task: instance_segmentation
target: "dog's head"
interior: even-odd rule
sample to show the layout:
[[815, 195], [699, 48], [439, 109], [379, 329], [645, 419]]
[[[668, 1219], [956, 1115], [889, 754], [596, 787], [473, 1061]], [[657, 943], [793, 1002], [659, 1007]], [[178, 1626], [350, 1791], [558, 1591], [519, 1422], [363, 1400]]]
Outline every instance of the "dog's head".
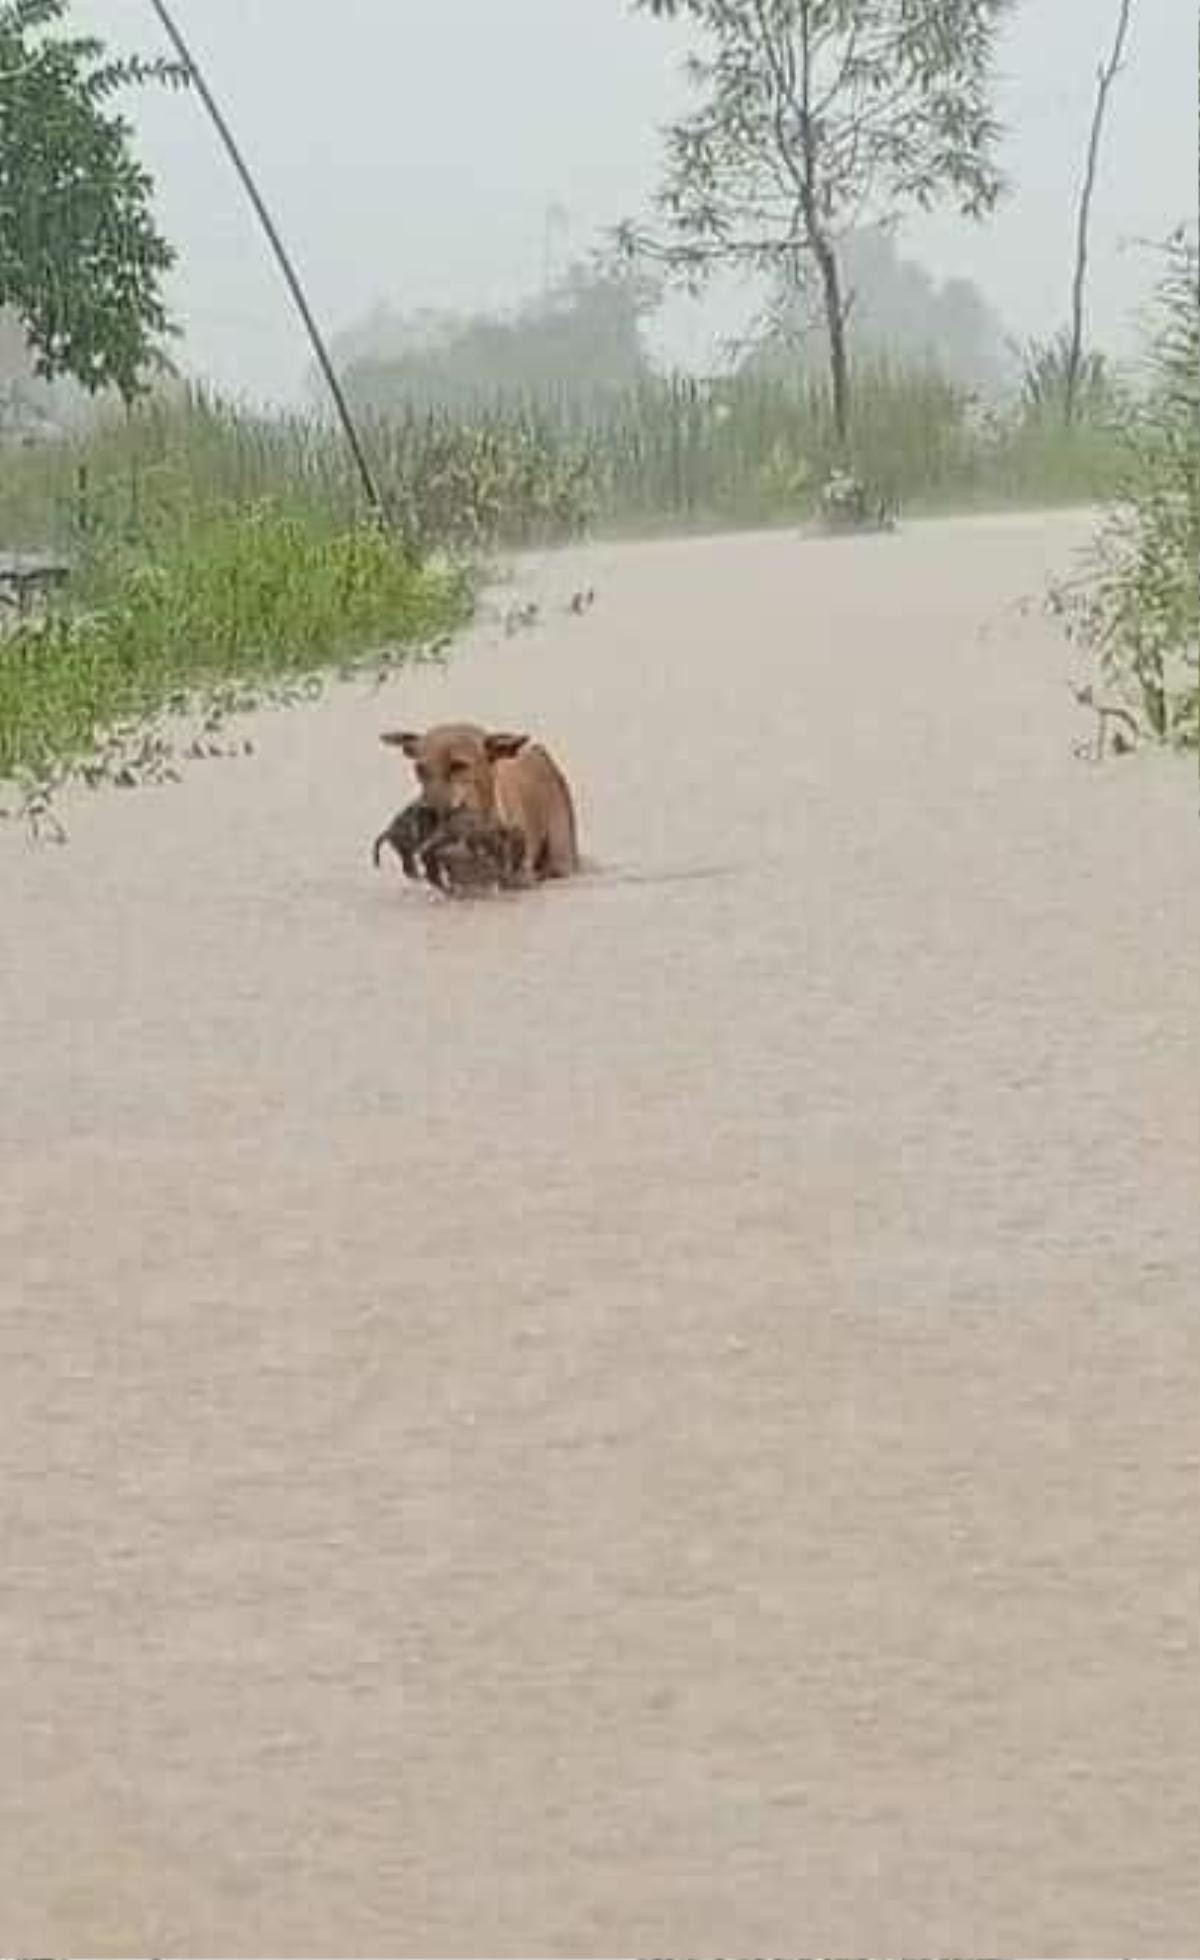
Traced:
[[420, 787], [422, 804], [441, 814], [464, 808], [486, 817], [494, 816], [496, 805], [494, 770], [497, 762], [515, 757], [527, 743], [528, 736], [489, 732], [471, 725], [450, 724], [438, 726], [422, 734], [403, 731], [385, 732], [380, 739], [386, 745], [400, 748], [413, 764]]

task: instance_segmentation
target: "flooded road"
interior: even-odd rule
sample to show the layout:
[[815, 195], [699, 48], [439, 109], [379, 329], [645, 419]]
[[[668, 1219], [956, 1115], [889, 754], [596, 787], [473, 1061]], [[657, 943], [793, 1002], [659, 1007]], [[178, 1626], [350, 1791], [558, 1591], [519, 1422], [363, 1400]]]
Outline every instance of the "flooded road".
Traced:
[[[73, 803], [69, 849], [37, 851], [0, 829], [0, 1283], [1, 1727], [0, 1887], [6, 1952], [117, 1954], [1193, 1953], [1200, 1922], [1197, 1511], [1200, 1495], [1200, 904], [1194, 774], [1146, 755], [1087, 769], [1062, 645], [1015, 606], [1087, 531], [1079, 516], [912, 525], [896, 536], [816, 543], [782, 535], [590, 548], [522, 570], [544, 623], [509, 640], [485, 629], [454, 663], [259, 721], [256, 761], [195, 769], [178, 788]], [[369, 841], [410, 789], [377, 730], [463, 716], [536, 732], [576, 783], [589, 877], [530, 895], [452, 906], [369, 866]], [[598, 602], [579, 620], [565, 602], [586, 581]]]

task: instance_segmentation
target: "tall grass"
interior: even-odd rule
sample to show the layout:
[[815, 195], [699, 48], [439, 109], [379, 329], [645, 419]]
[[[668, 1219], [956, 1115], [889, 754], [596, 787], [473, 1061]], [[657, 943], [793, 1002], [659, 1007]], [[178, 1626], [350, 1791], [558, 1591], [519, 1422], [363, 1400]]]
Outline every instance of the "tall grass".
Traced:
[[[362, 514], [358, 482], [338, 433], [317, 417], [280, 414], [267, 417], [195, 391], [179, 401], [146, 403], [67, 438], [0, 451], [0, 544], [9, 549], [51, 545], [75, 550], [90, 564], [117, 544], [154, 555], [168, 535], [190, 536], [213, 517], [267, 504], [330, 530], [354, 525]], [[441, 548], [460, 551], [554, 539], [577, 531], [590, 515], [582, 455], [563, 428], [516, 405], [492, 405], [468, 424], [428, 412], [368, 425], [366, 435], [399, 545], [413, 556]]]
[[[820, 380], [747, 375], [703, 384], [685, 379], [654, 382], [620, 394], [527, 403], [510, 398], [505, 411], [481, 398], [473, 426], [525, 431], [562, 457], [578, 496], [570, 517], [615, 532], [796, 521], [817, 512], [820, 490], [841, 456], [829, 392]], [[985, 410], [962, 389], [934, 372], [873, 363], [857, 371], [851, 460], [856, 472], [879, 496], [912, 512], [1033, 503], [1085, 502], [1111, 493], [1121, 468], [1121, 437], [1106, 416], [1085, 417], [1069, 430], [1049, 407], [1021, 401]]]
[[[747, 376], [701, 384], [681, 378], [588, 398], [481, 397], [466, 419], [428, 409], [369, 422], [365, 435], [399, 535], [410, 549], [491, 549], [570, 537], [589, 525], [609, 529], [787, 521], [816, 509], [819, 489], [838, 457], [829, 391], [819, 382]], [[197, 393], [178, 403], [145, 405], [72, 439], [7, 450], [0, 460], [0, 545], [110, 549], [113, 540], [155, 550], [167, 532], [187, 533], [212, 514], [270, 503], [324, 525], [350, 525], [358, 509], [357, 486], [337, 433], [316, 417], [257, 415]], [[856, 374], [853, 460], [859, 475], [907, 509], [1092, 499], [1113, 489], [1121, 468], [1120, 440], [1103, 418], [1085, 419], [1068, 431], [1053, 410], [1026, 402], [983, 413], [964, 391], [934, 373], [875, 364]]]
[[[66, 757], [85, 757], [114, 721], [142, 717], [235, 680], [264, 687], [385, 646], [403, 649], [436, 639], [469, 611], [476, 554], [573, 536], [589, 526], [610, 532], [791, 522], [811, 513], [838, 454], [831, 405], [820, 384], [747, 376], [706, 385], [672, 380], [587, 400], [483, 400], [466, 420], [426, 410], [375, 422], [366, 431], [393, 522], [385, 532], [365, 520], [343, 446], [330, 426], [312, 416], [260, 416], [200, 394], [142, 405], [66, 438], [0, 450], [0, 549], [62, 548], [77, 565], [66, 612], [0, 637], [0, 779]], [[1116, 479], [1116, 444], [1102, 422], [1084, 422], [1070, 431], [1029, 404], [986, 416], [939, 375], [873, 366], [858, 372], [853, 466], [871, 491], [904, 510], [1089, 499], [1107, 494]]]
[[[624, 392], [532, 400], [480, 397], [465, 427], [479, 441], [556, 465], [553, 493], [501, 503], [479, 499], [480, 473], [470, 471], [462, 484], [492, 515], [486, 534], [495, 541], [519, 543], [537, 532], [566, 535], [586, 524], [612, 532], [767, 524], [800, 520], [819, 509], [819, 492], [840, 456], [829, 389], [819, 380], [746, 375], [704, 384], [681, 378], [657, 381]], [[856, 473], [883, 499], [911, 511], [1088, 501], [1111, 494], [1121, 471], [1121, 440], [1107, 414], [1086, 415], [1068, 430], [1053, 405], [1024, 400], [984, 410], [962, 389], [934, 372], [874, 362], [856, 373], [852, 460]], [[418, 502], [429, 494], [429, 446], [446, 442], [463, 463], [464, 425], [435, 415], [394, 418], [376, 430], [386, 476], [413, 484]]]

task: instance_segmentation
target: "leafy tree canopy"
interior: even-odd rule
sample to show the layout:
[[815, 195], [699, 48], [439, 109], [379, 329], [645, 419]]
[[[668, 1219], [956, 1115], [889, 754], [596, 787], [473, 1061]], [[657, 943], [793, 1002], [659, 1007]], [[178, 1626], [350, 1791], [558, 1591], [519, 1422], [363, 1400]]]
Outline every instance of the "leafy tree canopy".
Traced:
[[129, 85], [186, 79], [176, 63], [113, 57], [99, 39], [61, 31], [69, 0], [0, 0], [0, 306], [10, 307], [23, 326], [39, 375], [48, 380], [68, 376], [93, 393], [111, 386], [128, 399], [138, 392], [145, 373], [157, 363], [159, 341], [171, 331], [161, 285], [176, 256], [154, 223], [151, 178], [134, 155], [131, 125], [114, 107], [113, 97]]
[[990, 102], [991, 68], [998, 28], [1013, 0], [633, 0], [641, 12], [689, 18], [698, 35], [685, 67], [696, 105], [668, 126], [656, 227], [623, 226], [619, 237], [627, 255], [657, 263], [694, 285], [717, 271], [736, 269], [790, 282], [798, 292], [811, 269], [818, 277], [827, 332], [836, 422], [844, 442], [849, 428], [850, 382], [846, 341], [847, 302], [840, 260], [841, 240], [856, 228], [949, 200], [966, 215], [980, 217], [992, 207], [1003, 185], [994, 157], [998, 130]]

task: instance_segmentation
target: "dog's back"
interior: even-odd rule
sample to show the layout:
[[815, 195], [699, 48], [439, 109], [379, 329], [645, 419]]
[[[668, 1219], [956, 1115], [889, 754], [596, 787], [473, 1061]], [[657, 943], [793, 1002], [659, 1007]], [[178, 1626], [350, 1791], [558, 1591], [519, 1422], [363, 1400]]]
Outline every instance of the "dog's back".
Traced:
[[526, 744], [514, 757], [499, 760], [495, 765], [496, 797], [499, 817], [508, 825], [520, 831], [525, 839], [526, 864], [534, 877], [563, 878], [577, 872], [579, 864], [576, 814], [569, 784], [548, 751], [539, 744]]

